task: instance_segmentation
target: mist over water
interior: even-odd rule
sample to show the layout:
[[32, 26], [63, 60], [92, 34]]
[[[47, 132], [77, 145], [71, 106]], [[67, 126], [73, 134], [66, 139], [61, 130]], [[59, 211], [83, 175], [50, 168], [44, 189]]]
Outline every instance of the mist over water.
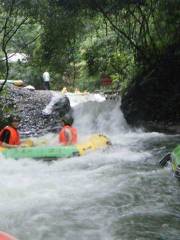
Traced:
[[[0, 222], [0, 230], [11, 233], [20, 240], [66, 240], [130, 240], [134, 239], [141, 240], [175, 240], [179, 239], [180, 233], [179, 227], [180, 221], [180, 205], [179, 182], [173, 177], [170, 165], [163, 169], [158, 167], [158, 161], [179, 142], [179, 136], [169, 136], [155, 132], [147, 133], [140, 129], [131, 129], [126, 122], [120, 109], [120, 102], [104, 101], [103, 96], [93, 95], [88, 97], [70, 94], [69, 99], [74, 109], [75, 125], [78, 129], [80, 140], [93, 133], [101, 133], [107, 135], [112, 143], [112, 147], [87, 154], [86, 156], [54, 161], [50, 163], [26, 159], [16, 161], [12, 159], [5, 160], [1, 158], [0, 165], [0, 211], [1, 215]], [[49, 134], [42, 137], [53, 144], [57, 144], [57, 135]]]

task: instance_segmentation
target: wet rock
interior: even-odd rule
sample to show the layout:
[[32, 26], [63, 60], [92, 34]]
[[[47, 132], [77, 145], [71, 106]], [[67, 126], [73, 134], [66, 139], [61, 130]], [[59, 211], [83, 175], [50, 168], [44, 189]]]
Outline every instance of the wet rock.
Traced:
[[122, 96], [121, 108], [128, 123], [132, 126], [139, 127], [139, 126], [151, 131], [155, 131], [179, 133], [180, 124], [180, 82], [179, 78], [180, 74], [180, 58], [177, 53], [180, 46], [171, 46], [159, 57], [157, 62], [153, 66], [149, 66], [148, 70], [144, 69], [135, 78], [131, 84], [126, 94]]

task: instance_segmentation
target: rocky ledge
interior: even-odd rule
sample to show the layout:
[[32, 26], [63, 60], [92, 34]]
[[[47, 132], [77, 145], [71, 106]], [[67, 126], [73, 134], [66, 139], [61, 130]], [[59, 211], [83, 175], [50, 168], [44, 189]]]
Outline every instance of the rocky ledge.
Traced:
[[167, 51], [158, 60], [152, 67], [151, 65], [151, 70], [144, 69], [133, 81], [130, 86], [127, 92], [122, 98], [122, 103], [121, 108], [128, 123], [133, 126], [142, 126], [149, 131], [158, 131], [168, 133], [180, 133], [180, 82], [179, 78], [180, 74], [180, 56], [176, 50], [179, 49], [179, 45], [177, 46], [173, 46], [167, 49]]

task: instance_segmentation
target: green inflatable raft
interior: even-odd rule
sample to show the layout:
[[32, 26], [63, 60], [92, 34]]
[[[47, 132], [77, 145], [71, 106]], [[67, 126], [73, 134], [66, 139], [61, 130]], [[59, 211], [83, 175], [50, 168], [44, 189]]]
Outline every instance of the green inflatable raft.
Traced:
[[164, 157], [163, 158], [160, 162], [160, 166], [162, 166], [162, 167], [167, 165], [167, 162], [170, 161], [172, 166], [172, 169], [174, 173], [175, 177], [177, 177], [180, 181], [180, 145], [176, 145], [178, 146], [170, 153], [169, 153]]
[[109, 140], [106, 136], [98, 134], [96, 134], [91, 136], [83, 143], [74, 145], [64, 146], [60, 145], [54, 146], [45, 146], [47, 145], [41, 146], [24, 147], [14, 148], [0, 148], [0, 151], [4, 158], [9, 158], [17, 159], [24, 158], [47, 159], [62, 158], [66, 158], [76, 156], [80, 156], [85, 154], [89, 151], [92, 151], [106, 146], [109, 144]]
[[176, 177], [180, 179], [180, 145], [179, 145], [172, 151], [171, 156], [171, 160], [172, 168]]

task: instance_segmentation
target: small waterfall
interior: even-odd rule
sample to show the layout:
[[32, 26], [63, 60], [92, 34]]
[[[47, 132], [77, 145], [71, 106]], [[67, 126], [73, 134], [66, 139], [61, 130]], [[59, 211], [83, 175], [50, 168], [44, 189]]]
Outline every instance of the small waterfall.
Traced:
[[120, 102], [108, 101], [100, 102], [94, 101], [90, 101], [86, 103], [84, 103], [79, 105], [74, 108], [75, 124], [79, 130], [82, 134], [86, 134], [96, 132], [102, 133], [110, 135], [118, 134], [120, 133], [129, 131], [129, 127], [126, 122], [120, 109]]

